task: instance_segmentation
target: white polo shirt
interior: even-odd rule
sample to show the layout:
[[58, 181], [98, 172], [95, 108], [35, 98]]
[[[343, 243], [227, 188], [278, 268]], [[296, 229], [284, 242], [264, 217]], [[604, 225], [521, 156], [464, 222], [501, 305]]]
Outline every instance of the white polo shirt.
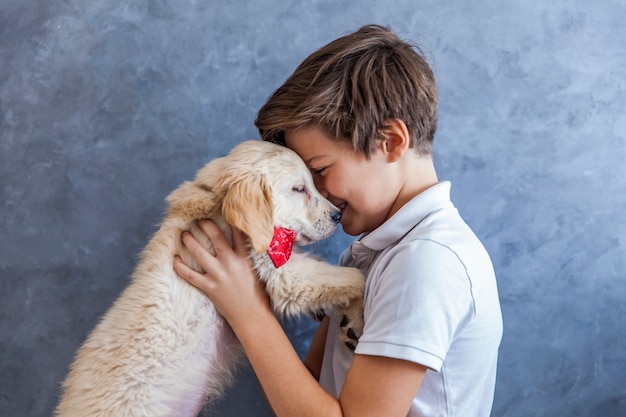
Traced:
[[[413, 402], [408, 417], [438, 416], [489, 417], [492, 406], [499, 344], [502, 336], [502, 320], [495, 276], [490, 258], [480, 241], [462, 219], [450, 199], [450, 182], [441, 182], [416, 196], [378, 228], [354, 242], [341, 256], [341, 265], [358, 267], [366, 276], [364, 312], [365, 327], [356, 349], [355, 354], [384, 356], [419, 363], [429, 368]], [[354, 355], [337, 338], [341, 317], [331, 317], [319, 383], [338, 398]]]

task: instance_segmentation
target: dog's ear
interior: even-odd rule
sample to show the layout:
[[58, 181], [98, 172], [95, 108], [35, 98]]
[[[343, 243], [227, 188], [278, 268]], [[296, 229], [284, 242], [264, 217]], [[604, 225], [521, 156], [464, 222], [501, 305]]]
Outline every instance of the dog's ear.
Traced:
[[191, 219], [200, 219], [210, 217], [213, 213], [215, 209], [215, 192], [194, 182], [186, 181], [170, 194], [166, 199], [169, 205], [169, 213]]
[[169, 205], [169, 213], [175, 215], [188, 219], [202, 219], [212, 217], [218, 209], [217, 192], [213, 190], [214, 186], [214, 178], [218, 178], [220, 172], [222, 172], [227, 161], [225, 158], [218, 158], [208, 163], [197, 172], [194, 180], [185, 182], [181, 185], [168, 196], [166, 200]]
[[223, 217], [227, 223], [238, 228], [249, 236], [252, 246], [258, 253], [266, 252], [273, 237], [273, 204], [270, 189], [265, 179], [261, 176], [249, 176], [232, 183], [223, 199], [222, 210]]

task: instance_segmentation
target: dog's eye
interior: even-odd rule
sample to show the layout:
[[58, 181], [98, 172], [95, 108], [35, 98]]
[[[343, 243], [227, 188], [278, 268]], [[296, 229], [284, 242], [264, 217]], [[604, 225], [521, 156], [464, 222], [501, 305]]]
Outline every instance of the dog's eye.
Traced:
[[292, 191], [299, 193], [306, 193], [306, 188], [303, 186], [293, 187]]

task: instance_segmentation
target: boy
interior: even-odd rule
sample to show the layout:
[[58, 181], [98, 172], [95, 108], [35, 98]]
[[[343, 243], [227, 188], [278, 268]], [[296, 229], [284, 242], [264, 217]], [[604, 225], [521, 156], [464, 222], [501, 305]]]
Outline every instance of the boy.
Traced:
[[493, 399], [498, 348], [503, 330], [494, 272], [488, 254], [449, 200], [450, 183], [438, 181], [432, 158], [432, 145], [437, 123], [437, 91], [433, 73], [421, 55], [387, 28], [368, 26], [334, 41], [309, 56], [260, 109], [256, 122], [263, 139], [286, 145], [300, 155], [311, 170], [318, 190], [342, 211], [341, 225], [348, 235], [362, 235], [342, 255], [341, 264], [360, 268], [367, 277], [364, 308], [365, 328], [353, 353], [338, 342], [339, 318], [323, 318], [303, 365], [270, 309], [268, 299], [250, 267], [242, 234], [235, 232], [233, 251], [215, 225], [208, 221], [200, 224], [216, 246], [217, 256], [210, 256], [188, 233], [183, 236], [184, 243], [207, 273], [199, 275], [176, 259], [175, 268], [182, 277], [205, 292], [232, 327], [243, 346], [271, 406], [277, 416], [489, 416]]

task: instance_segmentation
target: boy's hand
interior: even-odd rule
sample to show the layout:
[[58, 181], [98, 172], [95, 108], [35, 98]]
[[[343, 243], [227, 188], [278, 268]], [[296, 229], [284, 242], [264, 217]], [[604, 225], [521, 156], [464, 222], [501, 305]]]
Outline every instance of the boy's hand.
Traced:
[[239, 230], [233, 229], [233, 248], [215, 223], [209, 220], [198, 221], [200, 227], [212, 242], [216, 255], [214, 256], [209, 252], [195, 239], [191, 233], [184, 232], [182, 238], [183, 244], [206, 273], [200, 273], [188, 267], [177, 257], [174, 261], [174, 269], [182, 278], [205, 293], [215, 306], [218, 311], [229, 323], [234, 328], [243, 320], [259, 308], [264, 309], [270, 309], [269, 299], [262, 284], [252, 266], [247, 247], [244, 234]]

